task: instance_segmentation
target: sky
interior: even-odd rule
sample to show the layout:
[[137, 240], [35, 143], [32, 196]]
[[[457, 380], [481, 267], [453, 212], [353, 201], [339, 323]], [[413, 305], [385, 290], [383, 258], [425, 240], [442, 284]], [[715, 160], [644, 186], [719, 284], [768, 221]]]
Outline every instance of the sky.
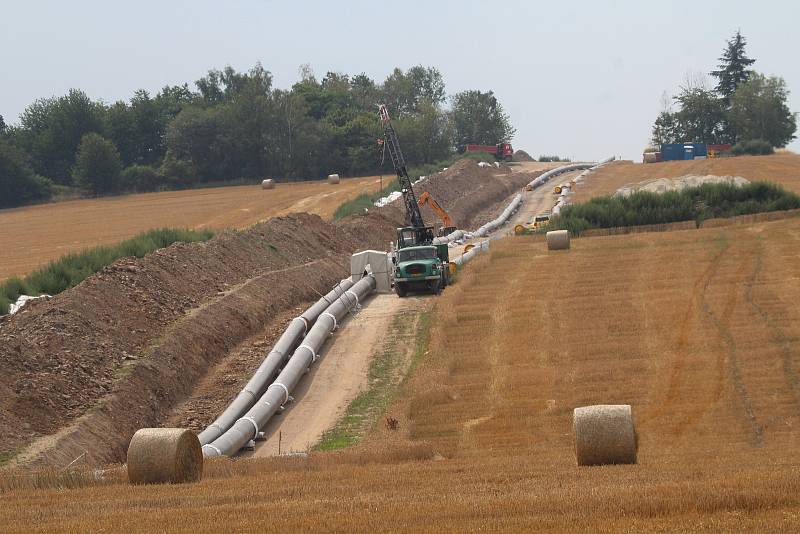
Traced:
[[[0, 113], [8, 123], [17, 123], [20, 112], [37, 98], [63, 95], [71, 88], [81, 88], [92, 98], [110, 102], [129, 99], [138, 88], [156, 92], [165, 85], [191, 83], [213, 68], [249, 69], [258, 61], [273, 74], [275, 87], [288, 88], [299, 78], [298, 66], [309, 63], [319, 79], [329, 70], [353, 74], [364, 72], [380, 83], [394, 67], [433, 66], [442, 72], [449, 95], [466, 89], [493, 90], [517, 129], [512, 145], [533, 155], [556, 154], [578, 160], [597, 160], [613, 155], [640, 161], [653, 121], [662, 107], [662, 93], [675, 94], [688, 73], [707, 73], [714, 69], [726, 42], [739, 28], [748, 41], [747, 53], [756, 60], [754, 70], [784, 78], [790, 91], [789, 108], [800, 112], [800, 69], [795, 38], [800, 18], [800, 1], [716, 1], [690, 2], [619, 1], [505, 1], [397, 0], [393, 2], [359, 1], [161, 1], [139, 0], [135, 2], [0, 0]], [[795, 140], [788, 148], [800, 153], [800, 141]]]

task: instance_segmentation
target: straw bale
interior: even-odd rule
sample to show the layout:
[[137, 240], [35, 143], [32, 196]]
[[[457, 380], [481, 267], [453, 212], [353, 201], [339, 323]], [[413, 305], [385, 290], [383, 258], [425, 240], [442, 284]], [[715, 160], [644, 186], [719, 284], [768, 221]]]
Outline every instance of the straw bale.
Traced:
[[568, 230], [557, 230], [553, 231], [547, 232], [546, 237], [548, 248], [548, 250], [565, 250], [570, 248], [570, 238]]
[[340, 182], [340, 178], [338, 174], [332, 174], [327, 176], [327, 182], [330, 184], [339, 184]]
[[575, 450], [578, 466], [586, 466], [613, 464], [635, 464], [637, 460], [637, 452], [638, 444], [630, 405], [595, 405], [574, 409], [573, 419], [575, 438]]
[[202, 475], [203, 457], [199, 439], [192, 431], [178, 428], [144, 428], [137, 431], [131, 440], [127, 454], [127, 462], [128, 478], [132, 484], [166, 483], [182, 483], [199, 481]]
[[273, 179], [266, 179], [262, 181], [262, 189], [274, 189], [275, 187], [275, 183]]

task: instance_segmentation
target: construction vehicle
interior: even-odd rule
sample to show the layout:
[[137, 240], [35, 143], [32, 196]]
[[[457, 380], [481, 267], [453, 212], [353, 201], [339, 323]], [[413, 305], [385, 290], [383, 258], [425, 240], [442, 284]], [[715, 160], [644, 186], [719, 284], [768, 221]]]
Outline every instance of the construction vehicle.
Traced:
[[502, 143], [494, 145], [466, 144], [464, 147], [464, 152], [482, 152], [491, 154], [499, 161], [505, 161], [510, 162], [513, 158], [513, 149], [510, 143]]
[[429, 205], [442, 221], [442, 226], [438, 232], [438, 236], [442, 237], [451, 234], [457, 230], [456, 226], [453, 225], [452, 220], [447, 211], [442, 208], [435, 199], [431, 196], [429, 192], [425, 191], [419, 196], [418, 204], [421, 208], [425, 203]]
[[551, 214], [546, 212], [535, 216], [531, 222], [526, 224], [517, 224], [514, 230], [516, 235], [525, 235], [530, 234], [548, 225], [550, 220]]
[[379, 115], [384, 131], [384, 145], [388, 150], [399, 183], [405, 206], [405, 226], [397, 229], [396, 251], [392, 258], [394, 266], [394, 287], [398, 296], [405, 297], [409, 291], [427, 291], [438, 293], [449, 283], [449, 250], [447, 244], [433, 244], [434, 236], [433, 227], [425, 225], [420, 209], [420, 204], [415, 195], [398, 139], [385, 105], [379, 105]]

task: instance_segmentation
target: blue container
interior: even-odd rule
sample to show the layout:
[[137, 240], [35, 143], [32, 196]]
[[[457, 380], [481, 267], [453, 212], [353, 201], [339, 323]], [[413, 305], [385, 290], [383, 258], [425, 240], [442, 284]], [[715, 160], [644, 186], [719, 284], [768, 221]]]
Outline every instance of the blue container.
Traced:
[[683, 147], [683, 158], [681, 159], [688, 160], [693, 160], [694, 158], [694, 146], [691, 144], [685, 144]]
[[703, 157], [707, 156], [707, 143], [692, 143], [695, 158], [699, 156]]
[[662, 144], [661, 147], [662, 161], [668, 161], [683, 160], [685, 156], [684, 155], [684, 144]]

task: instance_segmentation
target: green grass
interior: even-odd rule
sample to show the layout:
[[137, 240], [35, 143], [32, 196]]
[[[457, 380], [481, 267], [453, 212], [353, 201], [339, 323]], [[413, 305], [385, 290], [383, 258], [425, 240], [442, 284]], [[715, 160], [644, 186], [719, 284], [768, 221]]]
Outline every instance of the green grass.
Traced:
[[10, 278], [0, 285], [0, 315], [8, 313], [9, 307], [21, 295], [57, 294], [76, 285], [92, 274], [111, 264], [119, 258], [133, 256], [141, 258], [147, 254], [176, 242], [192, 242], [209, 240], [214, 233], [209, 230], [196, 230], [163, 228], [151, 230], [137, 235], [114, 246], [101, 246], [66, 255], [46, 265], [23, 278]]
[[[341, 204], [334, 213], [334, 218], [338, 220], [353, 214], [363, 214], [366, 210], [373, 209], [375, 201], [392, 193], [399, 190], [399, 183], [394, 175], [387, 175], [388, 185], [376, 193], [363, 193]], [[491, 155], [483, 153], [466, 153], [436, 162], [415, 166], [407, 169], [412, 182], [423, 176], [427, 176], [436, 173], [462, 159], [470, 159], [478, 161], [494, 160]]]
[[567, 229], [574, 235], [579, 235], [582, 231], [595, 228], [608, 228], [660, 224], [694, 220], [700, 225], [704, 219], [727, 217], [800, 208], [800, 196], [788, 191], [777, 185], [763, 182], [755, 182], [739, 186], [728, 183], [710, 183], [677, 191], [658, 193], [640, 191], [627, 196], [607, 196], [594, 198], [585, 203], [566, 206], [541, 232], [557, 229]]
[[390, 330], [389, 340], [375, 357], [370, 365], [367, 390], [358, 395], [349, 405], [342, 419], [330, 430], [324, 433], [322, 440], [314, 449], [321, 451], [330, 451], [345, 448], [355, 444], [369, 430], [379, 421], [406, 376], [411, 373], [426, 352], [430, 335], [430, 316], [426, 311], [420, 315], [416, 328], [413, 354], [410, 367], [406, 373], [401, 367], [405, 358], [402, 342], [396, 340], [409, 335], [415, 327], [414, 315], [397, 315]]

